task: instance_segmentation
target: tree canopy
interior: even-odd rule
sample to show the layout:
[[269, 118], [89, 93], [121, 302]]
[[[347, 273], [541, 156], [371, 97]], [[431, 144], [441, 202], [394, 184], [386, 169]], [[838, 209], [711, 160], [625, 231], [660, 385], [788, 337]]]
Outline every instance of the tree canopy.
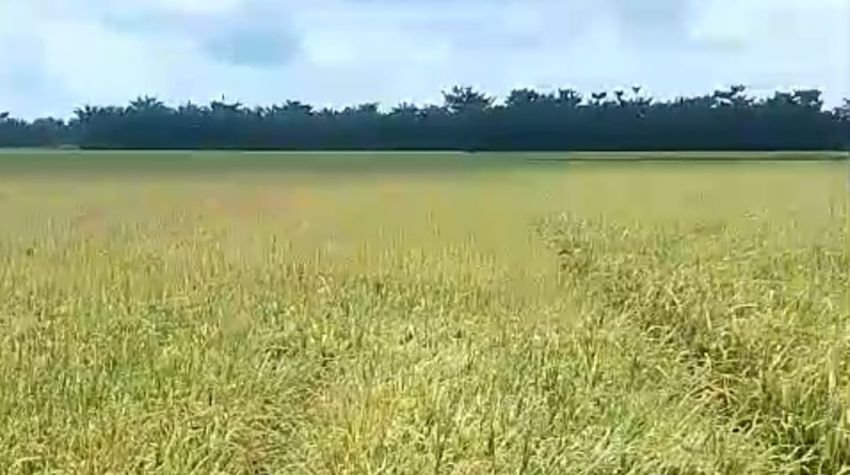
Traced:
[[265, 150], [526, 150], [530, 151], [595, 150], [793, 150], [844, 149], [850, 141], [850, 100], [831, 110], [825, 109], [821, 90], [801, 89], [761, 98], [750, 97], [742, 85], [699, 96], [658, 101], [644, 94], [640, 87], [590, 93], [589, 98], [572, 89], [543, 92], [530, 89], [515, 89], [502, 101], [468, 86], [457, 86], [443, 93], [443, 104], [424, 106], [403, 103], [383, 112], [375, 102], [341, 109], [318, 109], [296, 100], [266, 107], [250, 107], [222, 100], [203, 105], [188, 103], [172, 107], [153, 97], [139, 97], [123, 107], [86, 105], [76, 109], [71, 120], [48, 118], [25, 121], [0, 112], [0, 147], [35, 147], [73, 145], [88, 149], [230, 149]]

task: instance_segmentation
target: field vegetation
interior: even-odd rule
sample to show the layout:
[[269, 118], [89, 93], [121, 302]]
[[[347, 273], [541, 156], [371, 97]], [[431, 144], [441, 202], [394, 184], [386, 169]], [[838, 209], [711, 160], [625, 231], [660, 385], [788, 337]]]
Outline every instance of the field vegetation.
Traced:
[[574, 473], [579, 474], [850, 473], [850, 337], [847, 163], [843, 162], [685, 163], [562, 161], [555, 156], [504, 156], [483, 160], [455, 155], [407, 157], [261, 155], [173, 154], [163, 158], [112, 152], [0, 153], [0, 471], [12, 473]]

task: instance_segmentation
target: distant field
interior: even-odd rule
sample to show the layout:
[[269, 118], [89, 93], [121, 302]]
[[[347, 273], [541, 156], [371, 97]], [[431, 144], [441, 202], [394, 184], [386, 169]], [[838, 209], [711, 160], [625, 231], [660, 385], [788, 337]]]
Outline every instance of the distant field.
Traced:
[[598, 152], [547, 152], [511, 153], [489, 152], [464, 153], [456, 152], [272, 152], [182, 151], [163, 152], [147, 151], [89, 151], [25, 150], [8, 149], [0, 151], [0, 172], [39, 173], [48, 170], [71, 173], [80, 172], [101, 173], [118, 170], [123, 171], [154, 172], [159, 171], [200, 173], [207, 172], [234, 171], [242, 172], [278, 170], [284, 172], [307, 171], [323, 171], [374, 172], [398, 170], [416, 170], [447, 171], [526, 167], [530, 165], [545, 166], [557, 166], [563, 163], [604, 162], [753, 162], [792, 162], [841, 161], [850, 158], [847, 152]]
[[825, 160], [763, 162], [764, 154], [734, 154], [742, 163], [715, 160], [675, 164], [676, 154], [660, 154], [668, 163], [562, 161], [558, 158], [614, 159], [645, 154], [300, 154], [53, 152], [0, 152], [0, 465], [6, 473], [668, 473], [850, 473], [850, 256], [848, 234], [848, 163]]

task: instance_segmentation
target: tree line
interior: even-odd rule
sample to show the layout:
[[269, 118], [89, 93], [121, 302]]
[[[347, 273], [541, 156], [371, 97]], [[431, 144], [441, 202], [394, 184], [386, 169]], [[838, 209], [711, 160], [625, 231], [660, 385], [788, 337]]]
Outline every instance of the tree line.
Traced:
[[744, 86], [735, 86], [699, 96], [659, 101], [643, 94], [640, 87], [593, 93], [586, 97], [571, 88], [546, 93], [531, 89], [515, 89], [502, 101], [465, 85], [444, 92], [442, 105], [418, 106], [404, 102], [388, 111], [380, 111], [377, 102], [338, 109], [318, 109], [296, 100], [277, 105], [251, 108], [222, 100], [203, 105], [188, 103], [173, 108], [153, 97], [140, 97], [125, 106], [85, 106], [76, 109], [71, 120], [48, 118], [25, 121], [0, 112], [0, 147], [42, 147], [77, 146], [86, 149], [234, 149], [257, 150], [462, 150], [472, 151], [646, 150], [840, 150], [850, 144], [850, 99], [834, 109], [825, 109], [820, 89], [801, 89], [760, 98], [748, 95]]

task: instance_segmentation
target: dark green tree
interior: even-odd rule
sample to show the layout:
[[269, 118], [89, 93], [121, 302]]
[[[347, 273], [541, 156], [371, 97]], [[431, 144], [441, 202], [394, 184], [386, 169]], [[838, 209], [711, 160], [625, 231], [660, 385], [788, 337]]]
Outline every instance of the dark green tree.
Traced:
[[346, 150], [415, 150], [798, 150], [841, 149], [850, 143], [850, 102], [826, 111], [821, 91], [814, 89], [780, 91], [761, 99], [748, 95], [745, 85], [736, 85], [704, 95], [657, 101], [643, 93], [641, 86], [593, 93], [586, 99], [572, 88], [543, 92], [528, 88], [512, 90], [502, 102], [469, 86], [456, 86], [444, 92], [442, 105], [400, 104], [383, 113], [375, 102], [338, 109], [316, 109], [300, 100], [250, 108], [222, 97], [203, 106], [189, 102], [173, 108], [152, 96], [139, 96], [124, 107], [87, 105], [77, 108], [69, 121], [45, 118], [27, 122], [0, 112], [0, 147], [75, 145], [85, 148], [147, 149]]

